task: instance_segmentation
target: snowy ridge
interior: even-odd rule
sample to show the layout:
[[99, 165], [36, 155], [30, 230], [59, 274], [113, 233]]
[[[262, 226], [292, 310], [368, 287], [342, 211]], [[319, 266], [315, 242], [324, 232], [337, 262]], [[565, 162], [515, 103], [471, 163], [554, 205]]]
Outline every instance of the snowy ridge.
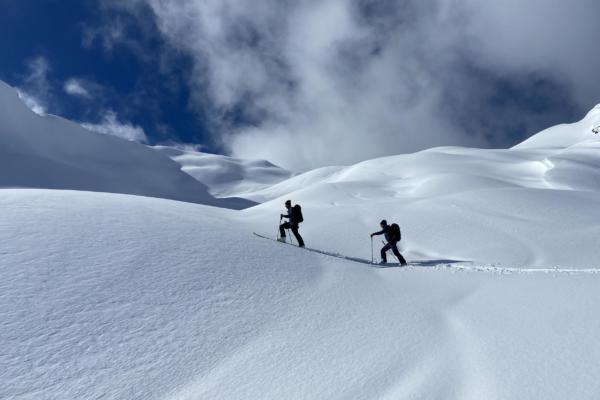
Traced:
[[221, 155], [211, 154], [165, 146], [155, 146], [154, 148], [168, 156], [180, 165], [182, 170], [187, 173], [206, 186], [211, 194], [217, 197], [248, 197], [249, 193], [258, 191], [272, 186], [291, 177], [292, 173], [263, 160], [250, 160], [238, 159]]
[[208, 193], [206, 187], [181, 171], [179, 165], [163, 155], [143, 145], [118, 138], [89, 131], [79, 125], [56, 116], [39, 116], [27, 108], [19, 98], [15, 90], [0, 81], [0, 187], [26, 187], [81, 190], [130, 194], [165, 198], [239, 209], [255, 203], [244, 199], [216, 199]]
[[580, 121], [573, 124], [563, 124], [549, 128], [533, 136], [512, 148], [517, 149], [528, 149], [532, 148], [557, 149], [565, 149], [574, 146], [579, 146], [594, 142], [598, 142], [600, 139], [594, 136], [593, 129], [600, 125], [600, 105], [597, 105]]

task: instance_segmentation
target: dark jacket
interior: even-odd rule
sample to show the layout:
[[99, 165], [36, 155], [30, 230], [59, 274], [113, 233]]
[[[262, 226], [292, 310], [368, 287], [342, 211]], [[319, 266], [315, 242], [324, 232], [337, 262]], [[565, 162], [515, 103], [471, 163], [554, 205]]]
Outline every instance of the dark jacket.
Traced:
[[388, 243], [397, 242], [393, 237], [391, 227], [391, 225], [386, 225], [381, 231], [373, 233], [373, 235], [379, 235], [384, 234], [385, 238]]
[[292, 207], [287, 208], [288, 214], [282, 214], [283, 219], [284, 218], [288, 218], [291, 225], [293, 225], [297, 226], [298, 224], [296, 216], [294, 212], [293, 211]]

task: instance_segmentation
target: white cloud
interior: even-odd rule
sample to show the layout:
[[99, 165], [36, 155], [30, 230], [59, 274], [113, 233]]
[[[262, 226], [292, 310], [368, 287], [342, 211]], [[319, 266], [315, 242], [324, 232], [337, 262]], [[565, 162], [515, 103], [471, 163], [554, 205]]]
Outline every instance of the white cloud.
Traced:
[[83, 26], [83, 32], [82, 43], [84, 47], [88, 48], [92, 47], [95, 42], [99, 41], [104, 49], [104, 50], [108, 51], [112, 50], [115, 44], [123, 40], [125, 40], [124, 25], [120, 19], [112, 20], [110, 25], [106, 25], [100, 28], [93, 28], [89, 26]]
[[28, 75], [26, 78], [26, 83], [32, 85], [36, 86], [46, 91], [49, 87], [48, 79], [47, 77], [50, 70], [50, 65], [47, 59], [43, 56], [39, 56], [31, 60], [27, 63], [28, 71]]
[[91, 96], [90, 90], [85, 86], [87, 86], [86, 82], [80, 79], [74, 78], [69, 78], [65, 83], [63, 87], [64, 91], [68, 94], [84, 98], [90, 98]]
[[178, 142], [172, 141], [166, 141], [161, 143], [158, 145], [170, 147], [183, 151], [190, 152], [203, 152], [203, 147], [201, 144], [187, 143]]
[[477, 38], [477, 46], [472, 46], [471, 50], [475, 53], [474, 57], [486, 65], [502, 71], [544, 71], [571, 83], [576, 99], [587, 109], [598, 101], [600, 87], [596, 78], [600, 67], [600, 54], [597, 50], [600, 31], [598, 16], [600, 12], [600, 3], [596, 0], [556, 1], [548, 0], [509, 0], [486, 2], [475, 0], [460, 0], [470, 12], [470, 17], [463, 28], [472, 37]]
[[40, 100], [29, 94], [20, 89], [17, 89], [18, 96], [25, 104], [30, 109], [37, 114], [42, 115], [46, 115], [47, 111], [45, 107]]
[[[596, 21], [600, 6], [596, 0], [578, 0], [574, 3], [534, 0], [526, 4], [517, 0], [482, 2], [475, 0], [310, 0], [299, 2], [272, 0], [181, 0], [175, 3], [156, 0], [136, 0], [154, 10], [159, 29], [172, 46], [191, 55], [195, 62], [195, 73], [190, 79], [200, 109], [212, 104], [212, 116], [226, 145], [235, 156], [268, 159], [280, 165], [297, 170], [323, 165], [348, 163], [383, 155], [414, 151], [432, 146], [452, 144], [457, 145], [484, 146], [501, 141], [506, 132], [496, 130], [514, 121], [527, 122], [518, 107], [505, 107], [496, 113], [505, 125], [496, 122], [493, 108], [477, 116], [486, 106], [477, 102], [494, 96], [493, 88], [482, 86], [476, 75], [480, 71], [501, 78], [516, 73], [520, 78], [539, 74], [552, 77], [574, 91], [580, 104], [585, 105], [600, 89], [596, 74], [600, 67], [600, 57], [594, 49], [600, 29]], [[473, 129], [468, 118], [490, 118], [481, 122], [481, 129]]]
[[48, 74], [51, 69], [48, 60], [44, 57], [39, 56], [31, 60], [27, 64], [28, 73], [23, 82], [22, 86], [17, 88], [18, 95], [29, 108], [37, 114], [44, 115], [47, 113], [47, 103], [51, 96], [51, 86], [48, 80]]
[[119, 121], [115, 112], [111, 111], [107, 111], [104, 116], [102, 122], [98, 124], [86, 123], [81, 124], [84, 128], [98, 133], [116, 136], [130, 141], [134, 141], [142, 143], [146, 143], [148, 139], [142, 127], [133, 124]]
[[94, 81], [86, 78], [76, 77], [71, 77], [64, 82], [63, 87], [64, 92], [72, 96], [78, 97], [83, 100], [99, 102], [106, 100], [106, 96], [109, 91], [109, 89]]

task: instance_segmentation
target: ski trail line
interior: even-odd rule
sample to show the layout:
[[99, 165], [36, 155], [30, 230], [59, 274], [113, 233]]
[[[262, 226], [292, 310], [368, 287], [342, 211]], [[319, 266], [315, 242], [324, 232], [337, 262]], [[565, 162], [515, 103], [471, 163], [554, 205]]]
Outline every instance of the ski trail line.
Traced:
[[594, 274], [600, 274], [600, 268], [583, 268], [579, 269], [575, 268], [545, 267], [525, 267], [521, 268], [517, 267], [502, 267], [491, 265], [478, 265], [440, 264], [432, 267], [435, 269], [440, 270], [451, 269], [460, 271], [475, 272], [483, 272], [501, 274], [528, 274], [543, 273], [547, 274], [554, 273], [571, 275]]
[[[380, 266], [377, 264], [372, 263], [368, 260], [355, 257], [351, 257], [331, 252], [305, 247], [301, 250], [303, 250], [323, 255], [353, 262], [367, 265], [374, 268], [380, 268], [391, 267], [389, 266]], [[267, 236], [253, 232], [254, 235], [260, 238], [269, 240], [278, 243], [298, 248], [300, 250], [298, 246], [285, 242], [278, 242], [277, 240]]]
[[[600, 274], [600, 268], [581, 268], [541, 267], [503, 267], [491, 264], [489, 265], [473, 265], [473, 262], [467, 261], [443, 260], [417, 260], [415, 261], [408, 261], [408, 265], [400, 268], [411, 270], [415, 269], [450, 270], [469, 272], [478, 272], [500, 274], [560, 274], [573, 275]], [[339, 259], [367, 265], [374, 268], [382, 268], [399, 267], [398, 265], [390, 264], [383, 266], [371, 263], [369, 260], [311, 248], [304, 248], [303, 250]], [[253, 232], [254, 236], [290, 246], [299, 247], [290, 243], [277, 242], [274, 238]]]

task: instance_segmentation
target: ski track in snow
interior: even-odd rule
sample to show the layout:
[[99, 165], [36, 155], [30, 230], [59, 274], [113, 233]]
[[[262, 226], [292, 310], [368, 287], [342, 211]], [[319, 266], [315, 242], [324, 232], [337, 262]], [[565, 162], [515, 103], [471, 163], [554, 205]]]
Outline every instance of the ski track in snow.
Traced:
[[451, 269], [459, 271], [484, 272], [498, 274], [537, 274], [535, 273], [552, 274], [581, 275], [590, 274], [600, 274], [600, 269], [592, 268], [583, 268], [579, 269], [554, 267], [537, 267], [533, 268], [525, 267], [501, 267], [490, 265], [489, 266], [485, 265], [477, 266], [473, 265], [445, 264], [441, 264], [434, 267], [439, 270], [443, 269]]
[[[436, 270], [449, 270], [490, 273], [499, 274], [533, 274], [537, 273], [552, 274], [566, 274], [570, 275], [585, 274], [596, 274], [600, 273], [600, 269], [596, 268], [580, 268], [576, 269], [572, 268], [550, 267], [506, 267], [494, 265], [473, 265], [473, 262], [459, 261], [424, 260], [410, 261], [408, 266], [402, 267], [396, 264], [392, 263], [382, 266], [367, 260], [313, 248], [308, 248], [302, 249], [298, 248], [299, 251], [306, 251], [318, 254], [323, 256], [336, 258], [341, 260], [368, 265], [369, 267], [382, 269], [395, 267], [409, 270], [417, 268], [430, 268]], [[272, 241], [278, 244], [276, 240], [255, 232], [254, 235], [260, 238]], [[294, 244], [286, 243], [281, 243], [282, 245], [295, 246]]]

